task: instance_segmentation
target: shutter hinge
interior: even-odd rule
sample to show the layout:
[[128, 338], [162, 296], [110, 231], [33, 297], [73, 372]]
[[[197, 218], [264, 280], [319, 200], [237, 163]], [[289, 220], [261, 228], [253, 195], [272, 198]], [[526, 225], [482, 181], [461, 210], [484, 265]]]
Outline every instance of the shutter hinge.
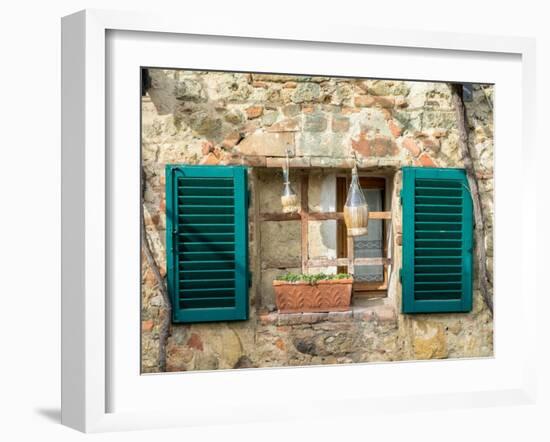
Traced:
[[252, 279], [253, 275], [251, 271], [248, 271], [248, 286], [249, 288], [252, 287]]
[[399, 280], [402, 285], [403, 279], [403, 270], [401, 267], [399, 270]]
[[403, 190], [401, 189], [399, 194], [400, 200], [400, 204], [403, 205]]

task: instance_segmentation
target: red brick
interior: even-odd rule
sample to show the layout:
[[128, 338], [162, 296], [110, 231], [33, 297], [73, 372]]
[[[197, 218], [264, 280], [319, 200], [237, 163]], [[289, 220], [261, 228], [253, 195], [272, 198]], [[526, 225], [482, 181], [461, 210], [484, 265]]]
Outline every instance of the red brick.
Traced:
[[402, 127], [394, 120], [389, 120], [388, 125], [390, 131], [394, 137], [398, 137], [401, 136], [402, 131]]
[[439, 152], [440, 148], [440, 143], [439, 139], [431, 138], [427, 138], [422, 141], [422, 142], [425, 148], [429, 149], [433, 152]]
[[246, 109], [246, 113], [248, 118], [251, 119], [257, 118], [261, 116], [263, 114], [263, 110], [264, 110], [263, 106], [251, 106]]
[[358, 107], [370, 107], [374, 105], [375, 103], [375, 98], [371, 96], [365, 95], [360, 95], [355, 97], [354, 102], [355, 106]]
[[363, 130], [360, 134], [358, 139], [352, 141], [352, 148], [365, 157], [382, 157], [395, 155], [398, 150], [397, 146], [394, 140], [389, 137], [381, 135], [377, 135], [373, 138], [369, 139]]
[[359, 95], [355, 97], [354, 103], [356, 107], [371, 107], [376, 106], [384, 108], [391, 108], [395, 106], [395, 99], [392, 97], [377, 96], [363, 95]]
[[421, 151], [417, 143], [414, 139], [408, 137], [403, 140], [402, 144], [415, 158], [419, 155]]
[[203, 155], [207, 155], [214, 150], [214, 146], [212, 142], [208, 141], [206, 141], [202, 143], [202, 153]]
[[350, 127], [350, 123], [349, 118], [341, 116], [333, 116], [332, 121], [332, 131], [335, 132], [346, 132], [348, 131]]
[[266, 82], [260, 81], [253, 81], [252, 84], [253, 87], [259, 88], [263, 88], [267, 89], [268, 88], [268, 84]]
[[274, 124], [267, 129], [267, 132], [294, 132], [299, 131], [299, 123], [300, 123], [298, 118], [288, 118]]
[[421, 153], [423, 154], [416, 160], [415, 161], [416, 165], [419, 165], [423, 167], [437, 167], [436, 163], [433, 160], [428, 154], [424, 153]]
[[199, 335], [193, 332], [187, 342], [187, 346], [191, 348], [193, 348], [197, 350], [202, 351], [204, 350], [203, 345], [203, 343]]
[[241, 137], [239, 133], [235, 131], [234, 131], [229, 134], [226, 137], [222, 142], [222, 147], [226, 149], [232, 149], [241, 139]]
[[205, 165], [216, 165], [219, 163], [219, 159], [214, 153], [210, 153], [200, 161], [200, 164]]
[[286, 350], [286, 346], [284, 342], [281, 338], [278, 338], [275, 342], [275, 346], [281, 350], [281, 351], [285, 351]]
[[342, 108], [342, 114], [346, 115], [348, 114], [359, 113], [360, 111], [360, 109], [345, 106], [345, 107]]
[[274, 324], [277, 322], [278, 316], [276, 313], [272, 312], [273, 313], [263, 313], [259, 315], [259, 317], [261, 324], [266, 325]]
[[144, 274], [144, 282], [146, 286], [152, 287], [156, 283], [156, 279], [153, 273], [150, 269], [147, 269]]
[[154, 327], [154, 323], [153, 320], [144, 320], [146, 321], [142, 321], [142, 325], [141, 327], [142, 331], [146, 332], [150, 332], [153, 328]]
[[380, 107], [385, 108], [391, 108], [395, 106], [395, 99], [392, 97], [377, 96], [376, 98], [375, 96], [375, 104]]

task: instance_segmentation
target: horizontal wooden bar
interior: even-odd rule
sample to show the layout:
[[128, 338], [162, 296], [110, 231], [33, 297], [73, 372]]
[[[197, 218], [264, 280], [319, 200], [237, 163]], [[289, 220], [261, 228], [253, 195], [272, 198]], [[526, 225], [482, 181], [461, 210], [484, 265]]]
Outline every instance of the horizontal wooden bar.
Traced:
[[301, 216], [300, 213], [263, 213], [259, 214], [259, 220], [262, 221], [284, 221], [301, 220]]
[[[348, 266], [350, 261], [348, 258], [342, 258], [328, 259], [322, 258], [324, 259], [310, 259], [308, 262], [308, 267], [319, 267], [342, 266]], [[391, 264], [391, 258], [355, 258], [353, 261], [354, 265], [362, 265], [366, 266], [377, 265], [387, 265]]]
[[312, 220], [342, 220], [344, 219], [343, 214], [342, 212], [310, 212], [309, 215], [309, 219]]
[[[261, 213], [259, 216], [260, 221], [284, 221], [301, 220], [301, 213]], [[310, 220], [314, 220], [318, 221], [323, 220], [340, 220], [344, 219], [343, 212], [309, 212], [308, 216]], [[391, 212], [387, 211], [382, 212], [369, 212], [369, 219], [391, 219]]]
[[[343, 266], [349, 266], [349, 258], [323, 258], [321, 259], [312, 259], [308, 260], [307, 265], [309, 267], [320, 267]], [[282, 261], [269, 260], [263, 261], [261, 265], [262, 269], [273, 269], [298, 268], [301, 266], [301, 262], [298, 258], [294, 260]], [[391, 265], [391, 258], [354, 258], [354, 264], [367, 266], [376, 265]]]
[[392, 216], [390, 211], [384, 211], [382, 212], [369, 212], [369, 219], [386, 219], [391, 220]]

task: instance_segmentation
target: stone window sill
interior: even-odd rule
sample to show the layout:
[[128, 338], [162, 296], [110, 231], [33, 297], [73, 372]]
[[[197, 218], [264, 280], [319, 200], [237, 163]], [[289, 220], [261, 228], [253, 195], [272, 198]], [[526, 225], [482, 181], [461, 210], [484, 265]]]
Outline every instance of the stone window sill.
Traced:
[[397, 316], [395, 308], [391, 306], [382, 304], [368, 306], [360, 305], [351, 306], [350, 310], [342, 312], [314, 313], [290, 313], [268, 312], [260, 313], [259, 318], [259, 322], [263, 325], [273, 325], [282, 326], [289, 325], [312, 324], [322, 322], [348, 322], [375, 321], [381, 323], [397, 323]]

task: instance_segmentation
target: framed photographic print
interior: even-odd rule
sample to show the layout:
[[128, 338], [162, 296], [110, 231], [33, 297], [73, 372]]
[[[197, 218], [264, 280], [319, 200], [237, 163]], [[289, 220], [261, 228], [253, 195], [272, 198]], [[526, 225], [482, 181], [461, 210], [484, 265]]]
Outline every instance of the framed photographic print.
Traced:
[[532, 40], [414, 32], [400, 33], [335, 27], [328, 36], [308, 27], [295, 31], [210, 26], [201, 20], [183, 26], [169, 17], [86, 10], [63, 19], [63, 423], [85, 432], [310, 417], [365, 414], [381, 408], [391, 411], [421, 403], [432, 408], [531, 402], [534, 378], [529, 336], [535, 331], [526, 309], [534, 300], [533, 280], [524, 276], [534, 234], [522, 220], [533, 216], [535, 192], [522, 184], [528, 177], [533, 153], [528, 102], [534, 96]]

